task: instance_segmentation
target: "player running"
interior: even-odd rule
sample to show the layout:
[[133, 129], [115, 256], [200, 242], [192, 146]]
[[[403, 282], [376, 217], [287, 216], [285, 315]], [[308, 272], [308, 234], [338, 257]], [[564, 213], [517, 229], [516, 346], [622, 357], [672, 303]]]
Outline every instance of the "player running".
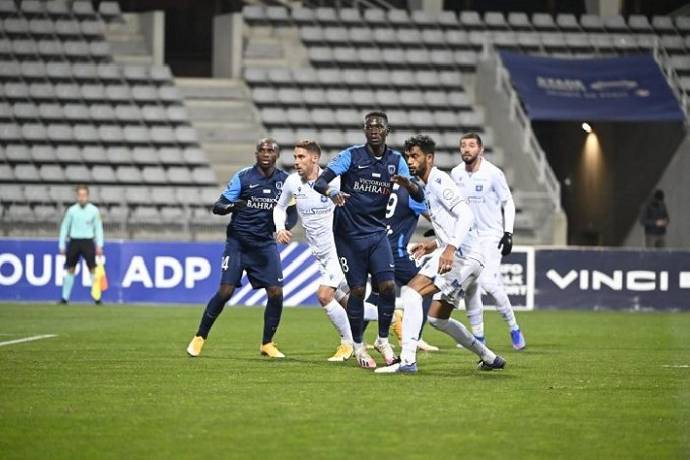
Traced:
[[[359, 366], [366, 368], [376, 368], [376, 363], [367, 352], [362, 340], [365, 287], [369, 273], [376, 281], [380, 297], [378, 308], [378, 337], [373, 345], [381, 353], [387, 365], [393, 363], [396, 358], [388, 340], [388, 336], [395, 303], [394, 261], [387, 235], [385, 219], [386, 207], [390, 196], [393, 178], [400, 176], [404, 179], [399, 182], [408, 189], [412, 197], [418, 200], [423, 199], [423, 188], [410, 180], [409, 169], [400, 153], [389, 148], [386, 144], [386, 138], [390, 130], [387, 115], [382, 112], [371, 112], [366, 115], [363, 129], [367, 141], [365, 145], [356, 145], [349, 147], [332, 160], [316, 181], [313, 189], [331, 198], [338, 207], [334, 210], [334, 237], [341, 267], [346, 277], [350, 291], [347, 307], [347, 312], [353, 336], [355, 353]], [[336, 176], [342, 177], [340, 190], [329, 185]]]
[[[427, 241], [413, 245], [412, 250], [416, 257], [432, 254], [420, 271], [402, 290], [402, 300], [405, 310], [403, 320], [403, 343], [400, 358], [386, 367], [375, 369], [377, 373], [417, 373], [416, 356], [419, 333], [423, 319], [422, 298], [440, 292], [442, 299], [433, 301], [427, 318], [432, 326], [445, 333], [480, 357], [479, 367], [484, 370], [501, 369], [505, 366], [505, 360], [494, 353], [472, 335], [462, 323], [450, 318], [453, 309], [462, 297], [464, 292], [477, 278], [482, 270], [483, 258], [478, 247], [472, 212], [449, 175], [434, 167], [435, 143], [429, 136], [417, 135], [405, 141], [405, 149], [411, 171], [425, 183], [425, 199], [437, 240]], [[405, 180], [397, 178], [396, 183]]]
[[[503, 286], [500, 269], [501, 257], [509, 254], [512, 250], [512, 238], [515, 216], [515, 207], [512, 196], [503, 172], [484, 157], [483, 142], [477, 133], [468, 133], [461, 137], [459, 146], [463, 162], [451, 170], [451, 176], [467, 199], [475, 217], [482, 252], [485, 258], [485, 267], [480, 276], [478, 282], [470, 289], [482, 289], [494, 298], [498, 310], [508, 325], [513, 348], [522, 351], [526, 346], [526, 342], [517, 322], [509, 299]], [[475, 296], [468, 291], [467, 313], [473, 333], [478, 340], [485, 342], [483, 316], [483, 307], [480, 295]]]
[[[93, 281], [96, 265], [96, 256], [101, 256], [103, 252], [104, 237], [103, 226], [99, 210], [96, 206], [89, 202], [89, 190], [87, 185], [76, 186], [77, 202], [67, 209], [60, 227], [59, 238], [59, 247], [60, 253], [66, 256], [64, 267], [66, 271], [63, 281], [61, 297], [59, 303], [67, 304], [70, 299], [75, 277], [76, 267], [81, 257], [83, 257], [91, 274]], [[94, 299], [95, 304], [101, 304], [101, 299]]]
[[[308, 244], [319, 265], [321, 279], [317, 294], [318, 300], [332, 323], [340, 335], [341, 343], [332, 357], [327, 361], [345, 361], [353, 355], [353, 340], [346, 311], [339, 302], [343, 302], [348, 292], [347, 284], [338, 261], [333, 234], [333, 211], [335, 206], [333, 202], [313, 189], [314, 183], [322, 171], [319, 165], [322, 150], [317, 142], [310, 140], [302, 140], [295, 145], [294, 154], [296, 172], [290, 175], [285, 182], [279, 199], [273, 211], [273, 217], [276, 229], [276, 240], [283, 245], [289, 243], [293, 235], [285, 227], [288, 205], [295, 200], [298, 214], [302, 222]], [[340, 179], [337, 177], [328, 184], [331, 188], [339, 189]]]
[[[408, 246], [411, 238], [417, 226], [419, 216], [427, 214], [425, 204], [411, 198], [407, 189], [394, 183], [386, 210], [386, 218], [389, 243], [393, 252], [395, 268], [394, 272], [396, 288], [400, 288], [408, 283], [419, 271], [421, 267], [408, 252]], [[391, 327], [398, 340], [402, 342], [402, 318], [403, 304], [396, 301], [396, 307]], [[371, 314], [367, 311], [378, 303], [379, 293], [373, 288], [371, 293], [365, 304], [365, 321]], [[429, 344], [421, 338], [421, 332], [418, 344], [418, 349], [428, 352], [439, 351], [438, 347]], [[423, 301], [424, 313], [422, 327], [423, 328], [432, 299], [428, 297]]]
[[[227, 237], [221, 265], [222, 272], [220, 286], [216, 294], [210, 299], [204, 312], [197, 332], [187, 348], [187, 353], [194, 358], [200, 354], [212, 326], [236, 288], [240, 286], [243, 271], [245, 271], [253, 288], [265, 288], [267, 296], [267, 303], [264, 314], [263, 338], [260, 353], [275, 359], [285, 357], [272, 341], [280, 321], [283, 307], [282, 272], [280, 256], [274, 238], [273, 209], [288, 175], [275, 166], [279, 150], [277, 143], [272, 138], [263, 138], [256, 144], [256, 165], [241, 170], [234, 175], [213, 208], [213, 213], [221, 215], [234, 214], [227, 227]], [[294, 206], [289, 209], [291, 215], [289, 229], [297, 221]]]

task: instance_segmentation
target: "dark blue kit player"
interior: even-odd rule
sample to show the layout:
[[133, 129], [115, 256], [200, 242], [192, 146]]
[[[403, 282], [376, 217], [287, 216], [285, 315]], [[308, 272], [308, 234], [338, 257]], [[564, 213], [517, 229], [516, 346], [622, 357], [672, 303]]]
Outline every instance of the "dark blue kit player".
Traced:
[[[337, 206], [334, 213], [334, 236], [339, 259], [351, 292], [347, 307], [358, 364], [365, 368], [374, 368], [376, 363], [366, 351], [362, 341], [364, 300], [367, 279], [370, 274], [377, 281], [380, 298], [378, 306], [378, 337], [374, 345], [382, 355], [387, 365], [397, 359], [388, 341], [388, 332], [393, 314], [395, 300], [394, 259], [388, 239], [385, 216], [394, 178], [399, 177], [401, 185], [407, 189], [415, 200], [423, 202], [423, 188], [411, 179], [408, 167], [401, 154], [386, 146], [386, 137], [390, 131], [387, 115], [382, 112], [371, 112], [366, 115], [363, 128], [367, 144], [350, 146], [334, 158], [315, 183], [314, 189], [332, 199]], [[337, 176], [341, 177], [340, 190], [330, 189], [328, 184]]]
[[[272, 358], [284, 357], [272, 341], [280, 321], [283, 304], [283, 279], [280, 256], [274, 237], [273, 210], [288, 174], [275, 167], [280, 148], [273, 139], [265, 138], [256, 143], [256, 165], [241, 170], [234, 175], [213, 208], [213, 213], [221, 215], [233, 214], [227, 228], [225, 249], [221, 261], [222, 272], [220, 286], [217, 292], [209, 301], [202, 316], [198, 331], [187, 348], [189, 356], [199, 356], [213, 324], [240, 283], [244, 270], [253, 288], [265, 288], [267, 296], [267, 303], [264, 314], [264, 326], [261, 353]], [[294, 226], [298, 217], [293, 205], [288, 210], [288, 227]]]

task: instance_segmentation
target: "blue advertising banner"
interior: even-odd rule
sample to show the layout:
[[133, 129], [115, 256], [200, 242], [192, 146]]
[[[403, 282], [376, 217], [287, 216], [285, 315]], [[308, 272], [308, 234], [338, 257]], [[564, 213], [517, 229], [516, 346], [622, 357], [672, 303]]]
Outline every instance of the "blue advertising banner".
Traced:
[[573, 250], [536, 250], [535, 308], [620, 309], [677, 309], [690, 310], [690, 251], [638, 250], [594, 249]]
[[665, 77], [651, 54], [630, 55], [610, 58], [567, 59], [537, 56], [501, 51], [500, 56], [509, 73], [514, 86], [525, 106], [529, 119], [547, 121], [684, 121], [684, 115]]
[[[534, 307], [534, 248], [529, 247], [515, 246], [510, 254], [502, 258], [500, 269], [500, 273], [505, 290], [514, 309], [519, 310], [532, 310]], [[482, 301], [485, 307], [491, 308], [495, 306], [495, 301], [482, 289]]]
[[[102, 300], [106, 303], [206, 303], [217, 289], [220, 279], [221, 256], [224, 248], [223, 243], [192, 243], [125, 241], [108, 241], [105, 250], [105, 264], [109, 287], [103, 294]], [[63, 278], [65, 257], [59, 254], [56, 240], [0, 239], [0, 300], [43, 301], [57, 301], [60, 297]], [[315, 294], [320, 276], [316, 262], [306, 244], [292, 243], [286, 246], [280, 246], [285, 281], [284, 288], [285, 305], [318, 304]], [[234, 304], [257, 305], [264, 304], [266, 299], [264, 290], [252, 290], [245, 275], [242, 280], [243, 286], [237, 290], [230, 303]], [[91, 279], [85, 264], [82, 260], [77, 269], [77, 276], [72, 296], [73, 301], [91, 301], [90, 296]]]

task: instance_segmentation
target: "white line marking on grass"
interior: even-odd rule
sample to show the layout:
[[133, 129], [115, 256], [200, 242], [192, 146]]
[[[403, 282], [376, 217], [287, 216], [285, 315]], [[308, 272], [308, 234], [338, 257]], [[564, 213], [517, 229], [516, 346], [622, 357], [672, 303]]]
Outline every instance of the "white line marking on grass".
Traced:
[[0, 346], [3, 346], [15, 344], [28, 342], [33, 341], [49, 338], [57, 337], [57, 335], [51, 334], [45, 334], [47, 335], [42, 335], [27, 337], [19, 339], [1, 342], [0, 341]]
[[662, 367], [669, 368], [690, 368], [690, 365], [686, 364], [681, 364], [683, 365], [662, 365]]

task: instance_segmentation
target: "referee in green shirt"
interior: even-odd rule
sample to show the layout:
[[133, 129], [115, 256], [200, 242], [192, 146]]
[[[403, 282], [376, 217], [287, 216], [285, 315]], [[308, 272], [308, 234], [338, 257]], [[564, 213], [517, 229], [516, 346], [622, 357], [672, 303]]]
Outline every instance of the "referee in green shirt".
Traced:
[[[66, 271], [63, 282], [60, 303], [65, 304], [69, 301], [74, 281], [76, 267], [81, 257], [84, 258], [93, 278], [96, 265], [95, 257], [103, 254], [103, 227], [100, 213], [97, 207], [89, 202], [89, 188], [85, 185], [76, 186], [77, 202], [67, 209], [60, 228], [59, 239], [59, 245], [60, 253], [66, 255], [65, 267]], [[95, 302], [100, 304], [100, 299]]]

